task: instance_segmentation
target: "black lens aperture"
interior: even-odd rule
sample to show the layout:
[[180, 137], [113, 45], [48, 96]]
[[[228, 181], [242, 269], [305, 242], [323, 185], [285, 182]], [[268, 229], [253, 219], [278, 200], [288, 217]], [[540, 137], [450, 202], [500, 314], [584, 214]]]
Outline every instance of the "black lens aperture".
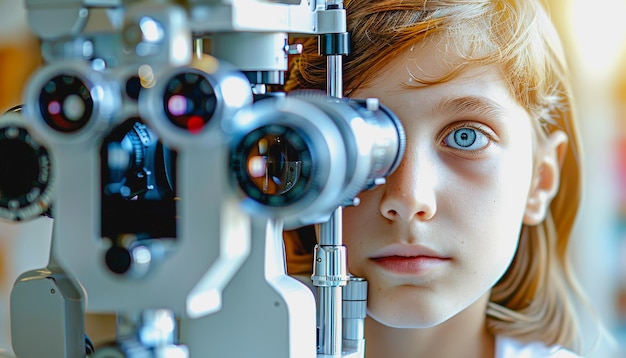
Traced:
[[46, 149], [35, 141], [25, 128], [9, 126], [0, 129], [0, 208], [13, 212], [10, 216], [18, 220], [38, 216], [48, 209], [50, 199], [46, 191], [50, 182], [50, 158]]

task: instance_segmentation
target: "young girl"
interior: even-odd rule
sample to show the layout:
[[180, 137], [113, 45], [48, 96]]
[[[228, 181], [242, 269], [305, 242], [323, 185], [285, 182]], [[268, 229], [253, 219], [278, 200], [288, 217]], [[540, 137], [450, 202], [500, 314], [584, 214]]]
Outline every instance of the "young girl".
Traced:
[[[345, 2], [352, 41], [351, 54], [344, 59], [344, 95], [355, 98], [376, 97], [398, 115], [406, 129], [407, 147], [401, 164], [382, 186], [360, 194], [361, 205], [344, 209], [344, 242], [348, 249], [348, 271], [369, 281], [368, 316], [365, 329], [367, 358], [388, 357], [570, 357], [580, 346], [573, 300], [576, 294], [566, 247], [580, 200], [581, 175], [578, 138], [573, 117], [568, 75], [559, 39], [543, 7], [535, 0], [468, 0], [464, 1], [394, 0], [354, 0]], [[315, 38], [304, 42], [305, 54], [296, 58], [287, 88], [325, 88], [325, 58], [316, 54]], [[301, 238], [286, 232], [290, 274], [310, 273], [311, 259]]]

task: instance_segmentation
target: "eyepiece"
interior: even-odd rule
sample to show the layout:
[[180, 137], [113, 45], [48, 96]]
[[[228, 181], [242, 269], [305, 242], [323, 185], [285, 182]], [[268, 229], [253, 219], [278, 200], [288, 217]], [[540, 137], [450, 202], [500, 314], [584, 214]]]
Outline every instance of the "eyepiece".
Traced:
[[188, 130], [193, 133], [201, 131], [203, 128], [212, 118], [216, 108], [217, 99], [213, 87], [207, 78], [190, 70], [189, 72], [178, 74], [169, 79], [165, 88], [163, 102], [163, 110], [169, 120], [177, 127]]
[[113, 118], [118, 115], [122, 104], [121, 85], [111, 74], [93, 69], [87, 61], [79, 60], [69, 60], [51, 64], [42, 68], [34, 74], [27, 85], [25, 94], [24, 117], [33, 127], [36, 132], [54, 147], [55, 143], [65, 143], [72, 142], [89, 143], [101, 136], [108, 128]]
[[231, 171], [244, 197], [244, 208], [254, 215], [266, 215], [284, 220], [288, 229], [327, 220], [336, 207], [353, 203], [357, 193], [384, 182], [384, 178], [395, 170], [404, 152], [405, 136], [401, 123], [392, 112], [375, 101], [340, 99], [326, 96], [317, 92], [306, 91], [283, 97], [266, 98], [238, 112], [230, 124], [233, 137], [231, 148]]
[[33, 219], [49, 211], [52, 197], [51, 159], [47, 149], [33, 138], [18, 113], [8, 113], [0, 118], [0, 217], [16, 221]]
[[39, 94], [39, 110], [44, 121], [52, 128], [61, 132], [74, 132], [79, 130], [85, 126], [91, 117], [94, 109], [94, 102], [87, 84], [78, 76], [66, 74], [60, 74], [49, 79], [42, 87]]
[[310, 142], [303, 134], [287, 126], [281, 125], [268, 125], [252, 131], [243, 138], [231, 157], [231, 164], [238, 183], [246, 195], [260, 203], [273, 207], [283, 206], [301, 199], [309, 188], [311, 183], [311, 152], [306, 142]]

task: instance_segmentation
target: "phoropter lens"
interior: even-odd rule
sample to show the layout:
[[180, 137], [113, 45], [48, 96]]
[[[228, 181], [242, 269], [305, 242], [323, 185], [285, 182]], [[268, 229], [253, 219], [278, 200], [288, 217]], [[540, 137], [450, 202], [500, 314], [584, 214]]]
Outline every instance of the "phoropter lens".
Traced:
[[88, 87], [80, 78], [72, 75], [58, 75], [49, 80], [43, 87], [39, 95], [39, 109], [42, 117], [49, 126], [58, 131], [67, 133], [77, 131], [84, 127], [92, 116], [94, 106], [94, 102]]
[[18, 220], [36, 217], [48, 209], [50, 197], [46, 192], [50, 179], [50, 160], [47, 150], [35, 142], [26, 129], [12, 126], [0, 128], [0, 211], [7, 213], [9, 218]]
[[176, 75], [169, 81], [165, 89], [163, 105], [166, 116], [176, 126], [187, 130], [193, 133], [199, 133], [203, 128], [211, 119], [215, 111], [217, 103], [217, 99], [212, 85], [205, 77], [197, 73], [189, 72]]
[[311, 173], [311, 154], [304, 138], [291, 128], [280, 125], [272, 125], [259, 128], [247, 134], [233, 154], [231, 165], [241, 188], [249, 197], [261, 203], [274, 207], [286, 205], [301, 198], [309, 190]]

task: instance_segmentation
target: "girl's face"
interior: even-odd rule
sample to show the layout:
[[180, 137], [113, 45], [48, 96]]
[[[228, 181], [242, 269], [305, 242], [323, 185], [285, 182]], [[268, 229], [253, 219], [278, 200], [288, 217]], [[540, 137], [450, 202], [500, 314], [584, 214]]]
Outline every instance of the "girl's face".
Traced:
[[407, 52], [387, 66], [368, 88], [352, 93], [353, 98], [377, 97], [400, 118], [405, 128], [407, 141], [405, 156], [397, 169], [381, 187], [360, 194], [361, 205], [344, 209], [344, 241], [348, 249], [349, 270], [352, 274], [366, 278], [369, 283], [368, 310], [371, 317], [391, 327], [420, 328], [436, 325], [457, 314], [485, 296], [506, 270], [515, 254], [533, 174], [533, 128], [528, 112], [510, 95], [499, 67], [492, 65], [469, 69], [450, 81], [436, 85], [408, 88], [402, 85], [411, 83], [408, 70], [436, 76], [445, 70], [433, 54], [436, 49], [427, 45], [409, 59]]

